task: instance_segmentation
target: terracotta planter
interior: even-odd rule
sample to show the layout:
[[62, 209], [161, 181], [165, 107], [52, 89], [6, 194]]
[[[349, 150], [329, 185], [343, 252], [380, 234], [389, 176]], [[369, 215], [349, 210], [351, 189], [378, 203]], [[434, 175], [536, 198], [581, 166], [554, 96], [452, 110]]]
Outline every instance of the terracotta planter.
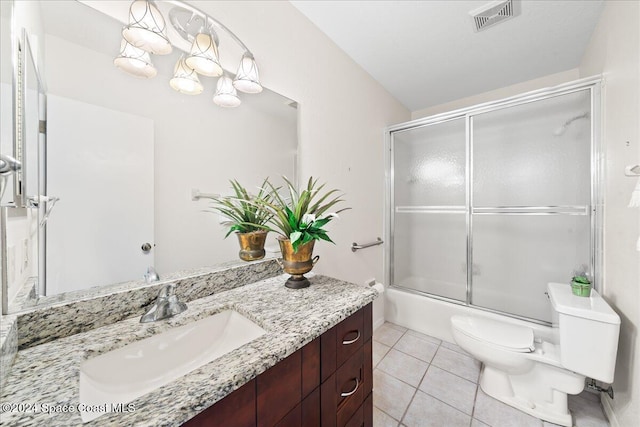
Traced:
[[238, 239], [240, 246], [239, 257], [245, 261], [252, 261], [264, 258], [265, 253], [264, 247], [268, 231], [264, 230], [258, 231], [244, 233], [237, 233]]
[[293, 247], [290, 240], [278, 237], [278, 240], [282, 255], [282, 261], [278, 261], [284, 272], [292, 276], [286, 281], [285, 286], [289, 288], [296, 289], [305, 288], [310, 286], [309, 280], [303, 275], [312, 270], [313, 266], [318, 262], [319, 256], [312, 257], [315, 240], [309, 242], [298, 246], [298, 251], [294, 252]]

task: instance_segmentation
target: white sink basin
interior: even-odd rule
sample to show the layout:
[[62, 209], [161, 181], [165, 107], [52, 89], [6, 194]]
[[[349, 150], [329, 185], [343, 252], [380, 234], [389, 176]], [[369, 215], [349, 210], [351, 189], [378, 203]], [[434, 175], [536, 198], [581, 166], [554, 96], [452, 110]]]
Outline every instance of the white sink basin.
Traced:
[[234, 310], [228, 310], [190, 324], [178, 327], [90, 359], [82, 363], [80, 369], [80, 410], [83, 422], [88, 422], [107, 412], [116, 411], [127, 411], [127, 403], [200, 367], [263, 335], [266, 331]]

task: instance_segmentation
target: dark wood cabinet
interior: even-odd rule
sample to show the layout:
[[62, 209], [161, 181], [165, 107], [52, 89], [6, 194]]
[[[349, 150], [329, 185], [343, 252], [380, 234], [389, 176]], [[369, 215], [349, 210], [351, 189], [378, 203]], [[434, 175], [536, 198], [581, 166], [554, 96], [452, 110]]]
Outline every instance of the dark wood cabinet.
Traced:
[[369, 304], [316, 339], [184, 424], [189, 427], [207, 426], [242, 427], [301, 427], [352, 427], [373, 426], [372, 387], [372, 304]]
[[[322, 427], [367, 426], [372, 425], [372, 406], [368, 409], [364, 402], [371, 397], [372, 387], [372, 348], [371, 341], [372, 331], [371, 318], [371, 303], [364, 308], [348, 318], [321, 336], [322, 377], [321, 394]], [[367, 410], [371, 411], [371, 416], [366, 415]]]

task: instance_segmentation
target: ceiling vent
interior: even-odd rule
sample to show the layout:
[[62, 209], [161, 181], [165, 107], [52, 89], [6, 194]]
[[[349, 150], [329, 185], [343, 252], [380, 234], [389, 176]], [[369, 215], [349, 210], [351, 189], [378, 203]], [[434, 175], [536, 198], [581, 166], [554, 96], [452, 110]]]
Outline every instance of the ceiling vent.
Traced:
[[473, 19], [475, 32], [478, 32], [511, 18], [515, 16], [519, 13], [519, 0], [499, 0], [497, 1], [493, 1], [481, 7], [470, 12]]

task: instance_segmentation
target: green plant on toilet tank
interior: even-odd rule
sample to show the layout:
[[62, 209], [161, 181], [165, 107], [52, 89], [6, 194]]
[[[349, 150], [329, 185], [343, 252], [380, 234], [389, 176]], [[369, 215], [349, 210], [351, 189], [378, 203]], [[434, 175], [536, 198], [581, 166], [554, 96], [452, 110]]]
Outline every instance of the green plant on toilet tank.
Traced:
[[591, 287], [591, 282], [585, 273], [580, 273], [573, 276], [571, 281], [571, 285], [572, 293], [577, 296], [586, 297], [590, 297]]
[[268, 203], [272, 201], [272, 191], [266, 189], [269, 180], [265, 179], [257, 194], [252, 196], [237, 180], [230, 180], [234, 195], [221, 197], [212, 197], [211, 211], [218, 213], [227, 219], [221, 224], [229, 228], [225, 238], [235, 231], [237, 235], [241, 249], [239, 254], [240, 258], [246, 261], [251, 261], [261, 259], [265, 256], [264, 246], [268, 230], [265, 229], [265, 225], [271, 219], [272, 213], [264, 209], [259, 201]]

